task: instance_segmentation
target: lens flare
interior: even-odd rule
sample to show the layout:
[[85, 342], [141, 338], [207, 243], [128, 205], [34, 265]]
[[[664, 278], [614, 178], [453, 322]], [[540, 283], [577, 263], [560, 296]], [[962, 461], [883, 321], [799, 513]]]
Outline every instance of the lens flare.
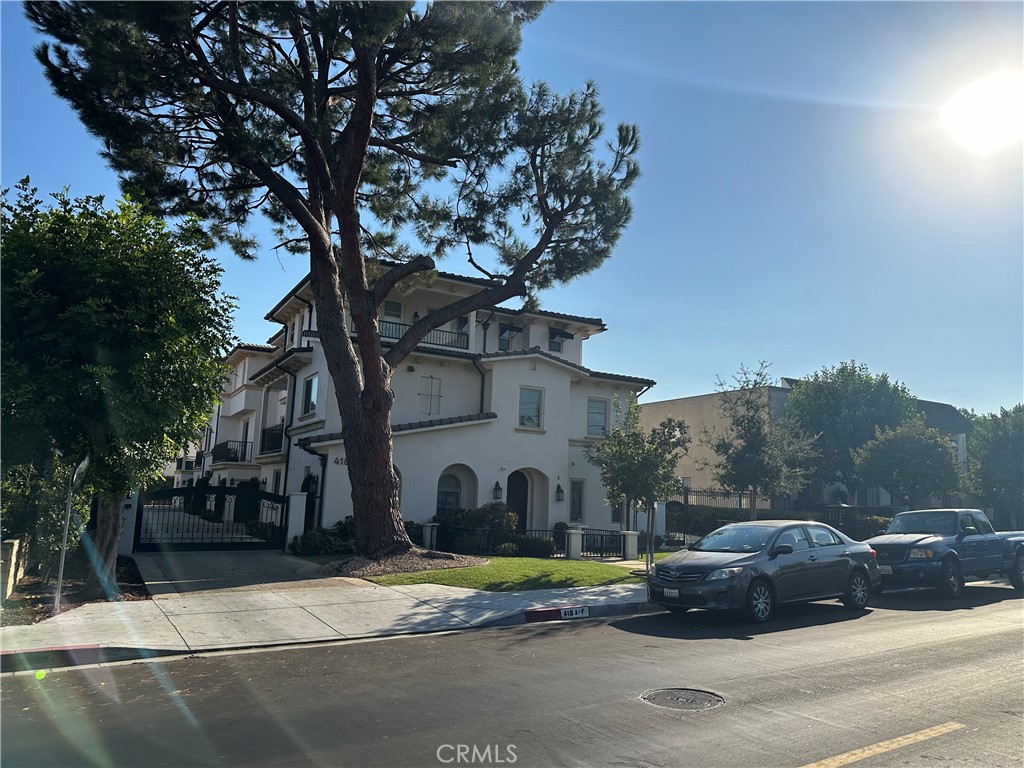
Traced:
[[988, 156], [1021, 142], [1024, 137], [1024, 73], [1009, 69], [1003, 69], [971, 83], [958, 90], [940, 110], [940, 124], [954, 142], [974, 153], [983, 156]]

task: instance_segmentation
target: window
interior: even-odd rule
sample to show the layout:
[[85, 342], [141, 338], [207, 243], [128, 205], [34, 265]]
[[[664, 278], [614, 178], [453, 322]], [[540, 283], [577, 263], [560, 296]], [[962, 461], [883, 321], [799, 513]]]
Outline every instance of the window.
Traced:
[[388, 321], [398, 322], [402, 322], [402, 303], [395, 301], [384, 301], [383, 318]]
[[515, 326], [507, 324], [499, 324], [499, 336], [498, 343], [499, 351], [507, 351], [512, 349], [512, 341], [515, 336], [523, 331], [522, 327]]
[[542, 401], [543, 391], [538, 389], [528, 388], [524, 387], [520, 389], [519, 414], [519, 427], [540, 429], [542, 425]]
[[454, 328], [456, 332], [463, 333], [467, 332], [469, 321], [468, 316], [464, 316], [457, 318], [454, 322]]
[[583, 518], [584, 505], [583, 498], [584, 484], [583, 480], [571, 480], [570, 485], [570, 522], [582, 522]]
[[832, 532], [825, 528], [818, 526], [808, 526], [807, 528], [811, 539], [815, 547], [824, 547], [837, 545], [842, 543]]
[[438, 482], [437, 499], [436, 506], [438, 512], [457, 509], [461, 504], [461, 482], [457, 476], [452, 474], [446, 474], [441, 476]]
[[624, 506], [624, 502], [620, 502], [620, 503], [612, 507], [612, 517], [611, 519], [612, 523], [617, 523], [621, 524], [623, 519], [622, 513]]
[[380, 324], [380, 335], [385, 338], [398, 339], [402, 334], [402, 303], [395, 301], [385, 301], [384, 304], [382, 320]]
[[242, 430], [241, 434], [242, 450], [245, 451], [245, 443], [247, 443], [249, 438], [249, 429], [250, 423], [248, 419], [242, 421]]
[[985, 516], [976, 514], [970, 515], [975, 521], [975, 526], [977, 529], [979, 534], [983, 534], [987, 535], [994, 534], [994, 531], [992, 527]]
[[273, 494], [280, 494], [280, 488], [282, 473], [280, 469], [275, 469], [273, 476]]
[[302, 407], [302, 415], [304, 416], [315, 412], [316, 406], [318, 383], [318, 375], [314, 374], [304, 380], [303, 388]]
[[809, 549], [810, 545], [807, 539], [806, 535], [801, 527], [792, 527], [783, 531], [775, 543], [776, 546], [786, 544], [788, 544], [793, 547], [794, 552]]
[[431, 415], [436, 415], [441, 413], [441, 379], [433, 376], [422, 376], [419, 394], [419, 411], [424, 414]]
[[549, 330], [549, 338], [548, 347], [549, 351], [562, 353], [563, 349], [563, 342], [567, 339], [573, 339], [575, 335], [561, 329], [553, 328]]
[[608, 429], [608, 419], [609, 401], [602, 399], [588, 399], [587, 404], [587, 436], [603, 437], [607, 435]]

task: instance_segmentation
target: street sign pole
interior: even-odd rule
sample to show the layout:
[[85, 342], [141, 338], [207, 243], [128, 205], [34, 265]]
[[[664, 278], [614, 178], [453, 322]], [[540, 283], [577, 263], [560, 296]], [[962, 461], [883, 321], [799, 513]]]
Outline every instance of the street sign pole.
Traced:
[[62, 585], [71, 512], [72, 499], [73, 493], [81, 484], [86, 469], [89, 463], [88, 454], [77, 466], [69, 479], [61, 553], [59, 564], [57, 584], [54, 602], [54, 613], [59, 613], [61, 609], [61, 601]]

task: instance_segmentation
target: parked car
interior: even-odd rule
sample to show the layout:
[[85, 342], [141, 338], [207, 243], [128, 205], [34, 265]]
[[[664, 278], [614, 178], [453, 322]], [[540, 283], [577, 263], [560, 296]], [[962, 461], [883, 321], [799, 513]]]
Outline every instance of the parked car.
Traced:
[[867, 541], [877, 552], [883, 588], [917, 586], [937, 588], [945, 597], [956, 598], [961, 595], [967, 576], [984, 578], [996, 573], [1006, 576], [1015, 590], [1024, 591], [1024, 532], [995, 532], [983, 511], [973, 509], [929, 509], [897, 513], [887, 530]]
[[656, 565], [647, 580], [648, 600], [677, 613], [691, 608], [744, 611], [750, 620], [759, 623], [769, 621], [778, 604], [840, 598], [850, 609], [865, 609], [871, 592], [879, 587], [880, 579], [874, 552], [867, 544], [853, 540], [828, 525], [816, 522], [764, 520], [729, 524], [712, 532], [687, 548], [664, 559]]

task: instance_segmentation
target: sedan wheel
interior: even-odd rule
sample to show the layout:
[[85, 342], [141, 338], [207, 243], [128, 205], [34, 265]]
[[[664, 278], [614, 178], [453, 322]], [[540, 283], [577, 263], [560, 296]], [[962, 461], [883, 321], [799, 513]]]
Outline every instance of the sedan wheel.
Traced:
[[955, 563], [951, 561], [947, 561], [942, 564], [939, 582], [939, 589], [941, 594], [945, 597], [954, 599], [960, 597], [962, 593], [964, 582], [959, 566]]
[[771, 588], [767, 582], [758, 580], [751, 585], [748, 591], [746, 605], [746, 611], [749, 618], [756, 623], [764, 623], [770, 619], [774, 611], [774, 598]]
[[844, 604], [849, 608], [855, 610], [861, 610], [865, 608], [868, 602], [870, 591], [870, 585], [866, 576], [862, 572], [858, 571], [851, 575], [846, 593], [842, 599]]

